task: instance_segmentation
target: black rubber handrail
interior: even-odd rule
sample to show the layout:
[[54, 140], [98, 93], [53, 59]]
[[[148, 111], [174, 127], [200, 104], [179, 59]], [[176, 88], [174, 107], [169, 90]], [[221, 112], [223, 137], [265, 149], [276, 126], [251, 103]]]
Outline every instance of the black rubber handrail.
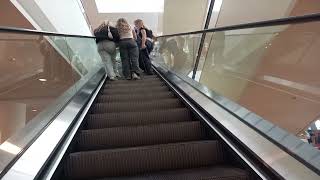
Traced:
[[[313, 13], [315, 14], [310, 14], [306, 15], [289, 17], [270, 20], [241, 24], [228, 26], [209, 29], [197, 31], [187, 32], [167, 35], [157, 36], [160, 37], [168, 37], [186, 35], [198, 34], [202, 33], [211, 32], [224, 31], [242, 29], [253, 28], [270, 26], [274, 26], [292, 24], [303, 23], [315, 21], [320, 21], [320, 13]], [[24, 34], [44, 35], [53, 36], [75, 37], [84, 38], [97, 38], [94, 36], [89, 36], [72, 34], [54, 33], [56, 32], [42, 31], [29, 29], [12, 27], [2, 26], [0, 26], [0, 32], [8, 32]]]
[[[320, 21], [320, 13], [313, 13], [315, 14], [310, 14], [306, 15], [289, 17], [263, 21], [249, 23], [234, 25], [222, 27], [208, 29], [204, 30], [188, 32], [172, 34], [159, 36], [157, 37], [168, 37], [186, 35], [198, 34], [200, 33], [211, 32], [224, 31], [241, 29], [252, 28], [262, 27], [269, 26], [274, 26], [290, 24], [304, 23], [309, 22], [316, 21]], [[45, 31], [41, 31], [29, 29], [22, 28], [10, 27], [0, 26], [0, 32], [9, 32], [27, 34], [47, 35], [56, 36], [74, 37], [91, 38], [97, 38], [94, 36], [88, 36], [82, 35], [68, 34], [58, 33]]]
[[315, 14], [310, 14], [306, 15], [289, 17], [263, 21], [248, 23], [234, 25], [221, 27], [208, 29], [204, 30], [196, 31], [181, 33], [172, 34], [159, 36], [157, 37], [169, 37], [178, 36], [189, 35], [205, 33], [212, 32], [225, 31], [243, 29], [254, 28], [270, 26], [286, 25], [290, 24], [305, 23], [315, 21], [320, 21], [320, 13], [313, 13]]
[[0, 26], [0, 32], [15, 33], [24, 34], [39, 35], [56, 36], [71, 37], [88, 38], [97, 38], [94, 36], [87, 36], [83, 35], [67, 34], [59, 33], [44, 31], [35, 30], [22, 28], [10, 27]]

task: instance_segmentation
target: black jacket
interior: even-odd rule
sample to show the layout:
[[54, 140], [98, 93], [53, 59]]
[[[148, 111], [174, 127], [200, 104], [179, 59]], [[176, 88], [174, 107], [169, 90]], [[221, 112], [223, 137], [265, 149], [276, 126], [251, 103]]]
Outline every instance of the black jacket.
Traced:
[[135, 30], [138, 36], [138, 38], [141, 38], [142, 40], [142, 35], [141, 30], [145, 30], [146, 31], [146, 35], [148, 39], [149, 38], [153, 39], [154, 36], [152, 30], [145, 28], [141, 28], [139, 33], [138, 34], [138, 30]]
[[113, 39], [111, 39], [109, 38], [107, 32], [108, 34], [108, 26], [106, 26], [102, 28], [98, 31], [95, 31], [94, 34], [96, 37], [96, 43], [100, 42], [104, 40], [109, 40], [117, 43], [118, 41], [119, 43], [120, 37], [120, 36], [118, 32], [117, 28], [110, 26], [110, 31], [113, 37]]

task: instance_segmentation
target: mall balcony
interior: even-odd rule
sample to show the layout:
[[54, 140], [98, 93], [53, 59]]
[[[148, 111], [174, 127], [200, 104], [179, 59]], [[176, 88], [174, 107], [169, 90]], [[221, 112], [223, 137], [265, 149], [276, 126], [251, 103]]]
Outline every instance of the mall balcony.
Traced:
[[[73, 179], [166, 180], [275, 180], [279, 179], [298, 180], [320, 180], [320, 79], [318, 74], [320, 67], [320, 2], [316, 0], [187, 0], [36, 0], [1, 0], [0, 8], [0, 178], [6, 180], [69, 180]], [[142, 19], [144, 23], [154, 34], [154, 48], [150, 53], [153, 75], [140, 72], [140, 80], [127, 80], [122, 73], [122, 61], [118, 51], [115, 66], [121, 75], [115, 82], [108, 75], [103, 60], [98, 51], [94, 30], [105, 20], [115, 25], [119, 18], [126, 18], [133, 28], [135, 19]]]

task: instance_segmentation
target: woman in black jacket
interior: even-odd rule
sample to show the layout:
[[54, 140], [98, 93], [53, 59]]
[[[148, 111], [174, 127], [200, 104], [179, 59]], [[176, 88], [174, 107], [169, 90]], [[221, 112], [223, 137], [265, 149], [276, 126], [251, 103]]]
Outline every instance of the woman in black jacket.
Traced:
[[104, 21], [98, 28], [94, 30], [94, 35], [96, 36], [96, 40], [98, 47], [98, 51], [105, 65], [105, 66], [109, 79], [113, 81], [116, 80], [116, 76], [120, 75], [116, 74], [117, 70], [116, 63], [116, 43], [118, 43], [120, 38], [119, 35], [117, 28], [111, 26], [108, 21]]

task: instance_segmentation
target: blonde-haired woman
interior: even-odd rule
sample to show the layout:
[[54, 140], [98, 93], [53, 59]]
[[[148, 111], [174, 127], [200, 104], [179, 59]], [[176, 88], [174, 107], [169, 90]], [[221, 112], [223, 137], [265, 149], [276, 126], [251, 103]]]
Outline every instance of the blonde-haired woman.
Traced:
[[135, 80], [140, 79], [139, 75], [141, 71], [139, 67], [139, 61], [138, 63], [139, 55], [139, 50], [137, 44], [135, 40], [136, 38], [136, 34], [129, 24], [128, 23], [126, 19], [122, 18], [118, 19], [116, 27], [117, 27], [120, 37], [119, 46], [120, 50], [120, 54], [122, 62], [122, 66], [123, 74], [127, 80], [131, 79]]
[[150, 54], [153, 49], [153, 37], [154, 39], [153, 33], [152, 31], [145, 27], [143, 20], [139, 19], [138, 19], [134, 21], [137, 37], [137, 42], [140, 49], [139, 58], [139, 60], [140, 68], [144, 70], [148, 75], [153, 75], [151, 62], [150, 58]]

